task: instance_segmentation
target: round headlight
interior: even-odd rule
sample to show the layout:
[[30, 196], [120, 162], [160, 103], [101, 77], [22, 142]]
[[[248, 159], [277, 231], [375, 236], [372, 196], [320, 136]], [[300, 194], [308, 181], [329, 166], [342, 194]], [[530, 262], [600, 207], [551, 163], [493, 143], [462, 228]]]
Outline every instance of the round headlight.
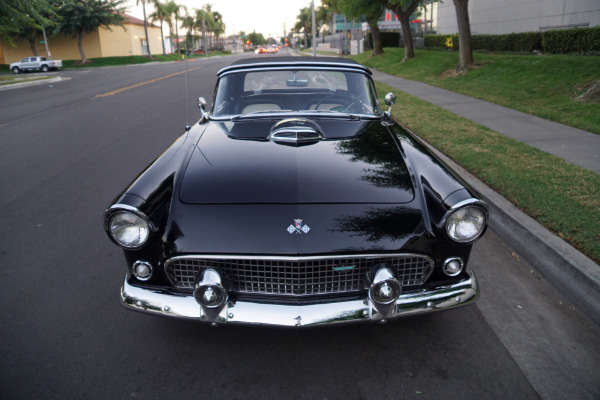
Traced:
[[485, 212], [482, 208], [475, 206], [465, 206], [454, 211], [448, 218], [446, 222], [446, 231], [449, 237], [453, 240], [462, 243], [467, 243], [476, 240], [483, 232], [486, 226], [486, 216]]
[[126, 248], [136, 248], [142, 246], [147, 241], [150, 232], [150, 228], [147, 222], [143, 218], [136, 214], [131, 212], [124, 211], [114, 214], [109, 221], [109, 230], [112, 237], [118, 244]]

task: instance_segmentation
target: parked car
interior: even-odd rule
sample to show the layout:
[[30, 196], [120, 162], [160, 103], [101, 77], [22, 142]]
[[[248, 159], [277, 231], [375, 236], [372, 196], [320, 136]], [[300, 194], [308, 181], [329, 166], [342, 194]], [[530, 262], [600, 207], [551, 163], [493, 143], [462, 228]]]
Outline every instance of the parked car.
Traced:
[[[479, 196], [427, 149], [415, 135], [380, 108], [369, 69], [352, 61], [330, 58], [279, 57], [243, 60], [219, 71], [213, 104], [207, 112], [205, 99], [199, 98], [202, 117], [142, 172], [110, 205], [104, 215], [104, 227], [110, 239], [123, 250], [128, 270], [121, 291], [121, 303], [129, 309], [165, 316], [187, 318], [214, 324], [252, 324], [298, 326], [388, 320], [407, 315], [447, 310], [473, 303], [478, 295], [478, 283], [468, 264], [473, 243], [485, 233], [489, 218], [487, 206]], [[390, 109], [395, 98], [391, 93], [385, 97]]]
[[57, 70], [63, 67], [62, 60], [48, 60], [44, 57], [34, 56], [36, 57], [24, 57], [21, 61], [13, 63], [9, 65], [10, 70], [15, 74], [19, 74], [21, 72], [34, 71], [38, 71], [47, 72], [50, 70]]

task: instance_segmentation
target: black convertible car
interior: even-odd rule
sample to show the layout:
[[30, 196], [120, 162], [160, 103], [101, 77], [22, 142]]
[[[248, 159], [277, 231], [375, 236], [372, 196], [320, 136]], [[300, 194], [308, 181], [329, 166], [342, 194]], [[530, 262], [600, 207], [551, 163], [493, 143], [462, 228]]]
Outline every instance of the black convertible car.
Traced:
[[[472, 244], [482, 236], [488, 224], [488, 209], [475, 193], [423, 146], [421, 142], [380, 108], [369, 69], [344, 58], [296, 58], [247, 59], [220, 70], [212, 107], [206, 111], [204, 98], [199, 99], [202, 117], [141, 173], [105, 212], [104, 227], [111, 240], [123, 249], [128, 269], [121, 292], [122, 303], [129, 309], [167, 316], [189, 318], [214, 324], [233, 323], [299, 326], [361, 321], [383, 321], [405, 315], [449, 309], [473, 303], [478, 295], [477, 279], [467, 267]], [[385, 97], [390, 109], [395, 99], [391, 93]]]

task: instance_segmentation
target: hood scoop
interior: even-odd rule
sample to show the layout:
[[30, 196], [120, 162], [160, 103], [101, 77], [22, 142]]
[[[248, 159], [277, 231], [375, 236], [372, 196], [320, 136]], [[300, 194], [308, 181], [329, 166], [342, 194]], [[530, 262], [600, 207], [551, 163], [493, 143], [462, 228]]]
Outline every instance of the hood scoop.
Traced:
[[321, 129], [314, 121], [298, 118], [292, 118], [280, 121], [273, 126], [268, 137], [269, 140], [279, 144], [297, 147], [316, 143], [324, 139]]

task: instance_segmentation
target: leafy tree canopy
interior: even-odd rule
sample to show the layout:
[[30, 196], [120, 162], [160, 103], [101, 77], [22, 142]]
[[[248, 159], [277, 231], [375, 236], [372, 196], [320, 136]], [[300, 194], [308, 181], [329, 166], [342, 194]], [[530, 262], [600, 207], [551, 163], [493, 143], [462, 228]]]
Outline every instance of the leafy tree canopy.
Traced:
[[47, 0], [0, 0], [0, 39], [12, 45], [14, 44], [13, 38], [19, 35], [20, 31], [25, 28], [29, 28], [37, 30], [42, 30], [42, 28], [52, 26], [55, 22], [58, 16], [51, 2]]
[[56, 31], [72, 37], [78, 39], [78, 47], [82, 58], [81, 62], [85, 64], [86, 60], [83, 48], [83, 38], [85, 34], [96, 31], [98, 28], [103, 27], [111, 30], [111, 26], [120, 26], [125, 29], [122, 23], [124, 17], [120, 14], [126, 11], [122, 4], [125, 0], [66, 0], [58, 11], [59, 15], [62, 19], [56, 30]]

